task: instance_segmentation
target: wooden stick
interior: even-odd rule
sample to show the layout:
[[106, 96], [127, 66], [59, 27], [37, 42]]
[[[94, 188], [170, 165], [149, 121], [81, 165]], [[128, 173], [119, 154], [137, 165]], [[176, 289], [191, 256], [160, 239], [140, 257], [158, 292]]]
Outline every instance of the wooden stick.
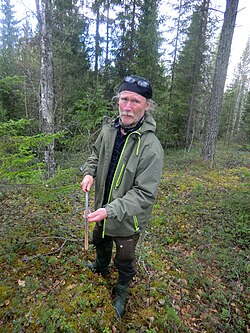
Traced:
[[87, 252], [89, 244], [88, 243], [89, 234], [88, 229], [88, 209], [89, 211], [88, 202], [88, 192], [85, 192], [85, 249]]

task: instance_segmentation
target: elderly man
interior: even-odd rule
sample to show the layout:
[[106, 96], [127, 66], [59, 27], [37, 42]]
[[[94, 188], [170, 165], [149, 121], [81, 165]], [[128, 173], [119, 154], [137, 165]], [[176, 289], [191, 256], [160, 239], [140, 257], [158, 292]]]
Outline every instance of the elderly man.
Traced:
[[83, 168], [83, 180], [81, 184], [83, 192], [90, 191], [95, 178], [95, 211], [88, 214], [88, 221], [96, 223], [93, 233], [93, 243], [96, 249], [96, 258], [94, 262], [87, 265], [91, 270], [104, 276], [108, 274], [112, 253], [113, 241], [116, 246], [116, 251], [114, 262], [119, 274], [117, 286], [114, 288], [115, 298], [113, 305], [119, 318], [124, 314], [126, 298], [129, 284], [137, 272], [135, 254], [135, 249], [140, 235], [146, 228], [156, 195], [162, 172], [163, 160], [163, 149], [155, 134], [156, 124], [150, 113], [154, 108], [154, 103], [152, 99], [152, 89], [149, 81], [139, 76], [132, 75], [124, 78], [119, 88], [117, 97], [119, 108], [119, 118], [104, 124], [101, 132], [94, 145], [92, 154], [88, 159]]

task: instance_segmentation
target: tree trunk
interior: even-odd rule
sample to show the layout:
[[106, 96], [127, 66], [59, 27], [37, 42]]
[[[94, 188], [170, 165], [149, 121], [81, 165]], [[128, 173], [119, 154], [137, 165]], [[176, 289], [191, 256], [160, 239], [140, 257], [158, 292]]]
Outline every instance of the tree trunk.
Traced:
[[106, 21], [106, 49], [105, 64], [104, 77], [105, 75], [104, 92], [104, 98], [107, 99], [109, 98], [109, 91], [110, 73], [110, 68], [109, 55], [110, 34], [109, 36], [110, 28], [110, 1], [108, 0], [106, 4], [106, 14], [107, 12]]
[[[54, 101], [53, 78], [53, 65], [52, 42], [52, 27], [51, 16], [52, 8], [51, 0], [36, 0], [36, 3], [38, 19], [40, 38], [40, 99], [40, 106], [41, 128], [42, 132], [49, 134], [54, 134]], [[55, 172], [54, 147], [54, 141], [45, 147], [44, 156], [44, 160], [47, 166], [47, 178], [51, 178]]]
[[209, 103], [205, 129], [203, 147], [202, 146], [201, 156], [206, 160], [210, 160], [213, 164], [216, 147], [216, 142], [218, 133], [219, 125], [219, 121], [222, 103], [227, 71], [231, 48], [232, 41], [235, 25], [239, 0], [227, 0], [226, 8], [224, 16], [224, 20], [221, 33], [218, 49], [216, 60], [214, 77], [213, 78], [213, 82], [210, 100]]
[[100, 26], [100, 3], [97, 1], [95, 4], [96, 19], [95, 32], [95, 66], [94, 64], [95, 79], [97, 82], [98, 78], [99, 60], [100, 52], [100, 36], [99, 32]]
[[232, 129], [232, 137], [234, 136], [238, 137], [240, 133], [242, 126], [242, 121], [244, 113], [245, 106], [247, 98], [247, 94], [249, 90], [250, 80], [249, 75], [250, 69], [249, 64], [250, 66], [250, 38], [247, 43], [246, 47], [243, 52], [239, 66], [239, 85], [238, 92], [236, 100], [235, 111], [236, 115], [234, 125], [234, 132]]
[[171, 105], [172, 104], [174, 87], [175, 75], [175, 71], [177, 60], [178, 47], [180, 32], [180, 25], [182, 13], [182, 0], [180, 0], [179, 3], [179, 10], [177, 23], [175, 40], [174, 41], [173, 62], [171, 68], [172, 66], [171, 75], [171, 81], [169, 91], [169, 105]]

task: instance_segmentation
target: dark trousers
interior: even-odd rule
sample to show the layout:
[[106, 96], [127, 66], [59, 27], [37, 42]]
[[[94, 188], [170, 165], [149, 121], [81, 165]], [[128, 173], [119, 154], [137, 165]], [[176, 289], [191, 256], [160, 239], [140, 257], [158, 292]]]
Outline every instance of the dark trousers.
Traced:
[[106, 236], [102, 237], [102, 227], [96, 224], [93, 233], [93, 238], [92, 242], [96, 249], [96, 262], [97, 266], [101, 269], [107, 268], [110, 263], [112, 256], [113, 242], [116, 246], [116, 252], [114, 262], [119, 274], [119, 282], [123, 282], [128, 283], [135, 276], [137, 272], [135, 254], [135, 250], [139, 237], [139, 233], [126, 237], [116, 237]]

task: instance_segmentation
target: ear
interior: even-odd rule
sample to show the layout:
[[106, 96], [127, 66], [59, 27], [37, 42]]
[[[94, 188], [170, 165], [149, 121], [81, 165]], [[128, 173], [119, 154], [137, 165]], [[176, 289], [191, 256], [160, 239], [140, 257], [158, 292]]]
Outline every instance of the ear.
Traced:
[[147, 107], [146, 105], [145, 111], [146, 113], [149, 109], [150, 105], [148, 100], [146, 100]]

